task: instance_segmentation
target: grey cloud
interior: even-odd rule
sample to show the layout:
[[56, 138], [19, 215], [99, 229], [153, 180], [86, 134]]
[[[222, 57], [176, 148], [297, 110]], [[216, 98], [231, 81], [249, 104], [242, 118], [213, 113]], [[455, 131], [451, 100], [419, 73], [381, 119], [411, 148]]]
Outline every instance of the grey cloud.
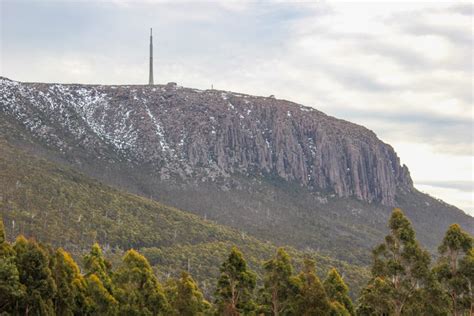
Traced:
[[473, 15], [473, 11], [474, 7], [472, 4], [466, 3], [465, 4], [461, 4], [452, 6], [449, 10], [450, 11], [454, 13], [471, 16]]
[[405, 31], [412, 34], [423, 35], [435, 35], [443, 37], [457, 44], [468, 46], [472, 46], [473, 41], [472, 37], [472, 33], [465, 30], [461, 30], [456, 28], [452, 28], [448, 27], [429, 24], [425, 24], [420, 22], [414, 22], [409, 24], [402, 26]]
[[417, 181], [417, 184], [423, 185], [427, 185], [437, 187], [444, 188], [453, 189], [465, 192], [473, 192], [474, 190], [474, 181]]
[[468, 131], [472, 131], [473, 125], [473, 121], [471, 117], [459, 118], [448, 117], [436, 114], [424, 113], [414, 113], [408, 104], [406, 109], [399, 109], [398, 112], [378, 110], [351, 110], [345, 107], [335, 108], [331, 108], [331, 114], [353, 121], [358, 122], [370, 121], [372, 126], [376, 127], [378, 134], [383, 138], [389, 138], [393, 140], [400, 139], [406, 139], [419, 142], [432, 144], [437, 151], [458, 155], [473, 155], [473, 135]]
[[357, 41], [358, 48], [370, 54], [374, 54], [392, 59], [398, 64], [402, 66], [407, 70], [420, 72], [427, 71], [431, 71], [437, 69], [458, 71], [467, 72], [471, 71], [472, 64], [472, 60], [469, 53], [461, 54], [461, 56], [454, 56], [439, 62], [435, 62], [431, 61], [418, 52], [417, 52], [410, 47], [403, 47], [394, 43], [387, 44], [384, 39], [380, 39], [375, 37], [367, 37]]
[[472, 26], [472, 19], [470, 25], [466, 25], [466, 28], [452, 27], [446, 25], [427, 23], [424, 19], [426, 14], [456, 13], [460, 13], [466, 15], [472, 15], [472, 10], [470, 14], [463, 5], [461, 6], [453, 6], [443, 10], [439, 9], [435, 9], [419, 11], [413, 11], [395, 14], [388, 18], [387, 18], [385, 22], [399, 28], [403, 32], [414, 35], [422, 36], [429, 35], [439, 36], [444, 38], [456, 45], [472, 47], [473, 39], [472, 32], [467, 29]]
[[347, 88], [366, 92], [379, 93], [399, 90], [400, 87], [383, 83], [377, 77], [354, 68], [345, 65], [334, 63], [334, 61], [322, 60], [315, 58], [310, 60], [305, 58], [294, 61], [296, 66], [300, 69], [311, 69], [311, 72], [316, 72], [330, 77]]
[[378, 39], [372, 38], [363, 42], [359, 42], [359, 47], [369, 53], [377, 54], [383, 56], [389, 57], [396, 60], [400, 64], [405, 66], [410, 69], [427, 68], [434, 66], [419, 54], [409, 49], [398, 46], [383, 43]]
[[[431, 61], [411, 47], [405, 47], [389, 37], [380, 37], [367, 34], [357, 33], [337, 32], [320, 28], [314, 36], [321, 37], [332, 40], [336, 39], [340, 41], [351, 42], [356, 48], [369, 54], [374, 54], [392, 59], [400, 65], [411, 71], [424, 71], [438, 69], [470, 72], [472, 67], [472, 51], [465, 49], [465, 47], [459, 47], [457, 56], [451, 56], [442, 61], [436, 62]], [[390, 17], [385, 21], [395, 26], [405, 35], [426, 35], [431, 34], [446, 37], [458, 46], [472, 45], [472, 32], [467, 31], [454, 28], [448, 28], [424, 24], [416, 17], [424, 13], [411, 13], [398, 14]], [[467, 9], [463, 6], [453, 7], [450, 11], [454, 12]], [[436, 10], [433, 12], [441, 12]]]
[[[334, 60], [321, 60], [316, 55], [314, 59], [308, 58], [300, 59], [295, 62], [299, 69], [311, 69], [317, 72], [323, 73], [348, 88], [364, 92], [379, 93], [408, 91], [415, 92], [441, 92], [445, 95], [459, 100], [468, 105], [472, 104], [472, 81], [453, 81], [449, 74], [459, 73], [469, 76], [472, 71], [472, 64], [471, 51], [461, 47], [457, 50], [455, 55], [438, 62], [432, 61], [410, 47], [404, 47], [395, 43], [387, 42], [387, 39], [372, 35], [342, 33], [322, 30], [315, 34], [309, 36], [320, 37], [331, 40], [337, 39], [346, 43], [351, 43], [355, 52], [377, 55], [390, 59], [402, 67], [409, 81], [395, 84], [388, 84], [379, 80], [388, 74], [380, 72], [374, 75], [345, 65], [334, 64]], [[439, 70], [447, 71], [448, 75], [442, 78], [432, 77], [432, 73]], [[412, 79], [421, 77], [417, 82]], [[376, 63], [368, 67], [377, 67]], [[415, 73], [418, 77], [408, 75]]]
[[369, 91], [374, 93], [378, 93], [385, 92], [397, 89], [397, 87], [384, 84], [379, 81], [374, 77], [363, 73], [357, 70], [342, 66], [338, 65], [328, 65], [320, 65], [320, 68], [324, 69], [326, 73], [335, 79], [340, 82], [345, 86], [356, 90]]
[[[413, 123], [425, 125], [432, 125], [437, 127], [444, 126], [454, 126], [462, 128], [465, 130], [472, 127], [473, 122], [472, 118], [468, 117], [460, 118], [462, 117], [450, 117], [422, 112], [414, 112], [412, 108], [407, 104], [405, 109], [400, 109], [399, 107], [400, 112], [393, 112], [392, 109], [388, 111], [366, 110], [349, 110], [346, 108], [340, 108], [339, 110], [353, 117], [368, 117], [380, 119], [389, 120], [406, 123]], [[472, 135], [470, 135], [470, 139], [472, 139]]]

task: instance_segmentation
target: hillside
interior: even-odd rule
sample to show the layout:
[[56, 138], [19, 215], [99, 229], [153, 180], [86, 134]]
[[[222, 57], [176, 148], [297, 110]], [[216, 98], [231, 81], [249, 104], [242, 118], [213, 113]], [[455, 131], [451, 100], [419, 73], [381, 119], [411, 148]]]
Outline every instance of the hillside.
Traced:
[[[0, 79], [0, 121], [3, 135], [12, 143], [30, 152], [70, 166], [106, 183], [193, 213], [278, 245], [290, 245], [298, 249], [315, 251], [356, 264], [366, 264], [370, 259], [370, 250], [386, 234], [386, 222], [393, 206], [401, 207], [412, 221], [420, 241], [434, 253], [447, 227], [455, 222], [474, 234], [474, 219], [460, 210], [414, 189], [407, 166], [401, 166], [397, 155], [391, 146], [380, 141], [373, 132], [361, 126], [328, 116], [316, 110], [287, 101], [216, 90], [198, 90], [180, 87], [175, 84], [148, 86], [115, 86], [24, 83]], [[349, 243], [352, 251], [346, 251]]]
[[[0, 139], [0, 214], [4, 221], [7, 235], [11, 237], [23, 234], [65, 249], [71, 252], [78, 258], [89, 249], [93, 242], [98, 241], [104, 246], [106, 255], [113, 259], [119, 257], [127, 249], [136, 248], [146, 255], [163, 280], [169, 275], [176, 276], [182, 270], [188, 270], [196, 277], [207, 296], [212, 292], [214, 285], [212, 280], [217, 276], [220, 263], [224, 260], [233, 245], [238, 245], [247, 257], [251, 267], [260, 272], [262, 260], [268, 259], [277, 250], [273, 244], [262, 242], [241, 232], [201, 219], [196, 216], [142, 197], [116, 190], [71, 169], [29, 155]], [[367, 275], [367, 270], [311, 252], [306, 254], [317, 259], [319, 271], [327, 271], [329, 267], [335, 266], [343, 272], [348, 283], [356, 294]], [[298, 265], [305, 253], [289, 248], [290, 252]]]

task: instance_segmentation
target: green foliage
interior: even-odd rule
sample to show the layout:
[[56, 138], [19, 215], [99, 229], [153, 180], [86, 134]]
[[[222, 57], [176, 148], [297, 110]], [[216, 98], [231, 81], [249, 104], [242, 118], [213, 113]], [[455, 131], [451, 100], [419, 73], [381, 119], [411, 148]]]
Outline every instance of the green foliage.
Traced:
[[420, 297], [418, 297], [418, 304], [412, 304], [405, 314], [409, 315], [413, 315], [415, 314], [419, 315], [436, 316], [445, 316], [450, 314], [449, 309], [449, 297], [448, 292], [444, 291], [440, 283], [436, 278], [435, 274], [431, 273], [427, 280], [426, 280], [422, 289]]
[[451, 264], [454, 266], [456, 265], [455, 259], [459, 252], [466, 252], [470, 250], [473, 246], [473, 241], [471, 236], [466, 232], [462, 230], [458, 224], [452, 224], [448, 229], [442, 242], [439, 249], [440, 254], [444, 255], [448, 254], [452, 260]]
[[472, 315], [474, 312], [474, 248], [471, 248], [464, 257], [460, 260], [459, 265], [459, 273], [465, 277], [467, 281], [468, 287], [468, 291], [465, 293], [466, 297], [466, 302], [470, 302], [470, 311]]
[[216, 303], [219, 313], [225, 315], [238, 315], [242, 313], [246, 314], [255, 310], [256, 306], [253, 300], [253, 294], [256, 284], [256, 276], [254, 272], [248, 269], [247, 264], [242, 254], [237, 248], [233, 247], [229, 256], [223, 263], [220, 270], [220, 276], [217, 283], [217, 288], [215, 293], [216, 299]]
[[7, 242], [5, 229], [4, 228], [3, 220], [0, 220], [0, 258], [2, 258], [6, 259], [11, 257], [15, 255], [15, 253], [13, 249], [9, 243]]
[[15, 261], [15, 257], [0, 257], [0, 311], [12, 312], [15, 307], [14, 304], [22, 298], [25, 294], [25, 287], [20, 283], [19, 274]]
[[279, 248], [276, 253], [275, 257], [264, 263], [263, 267], [265, 272], [264, 277], [264, 287], [260, 292], [262, 304], [262, 311], [270, 315], [286, 315], [291, 314], [293, 308], [292, 304], [295, 298], [297, 288], [293, 273], [293, 267], [291, 263], [291, 259], [287, 252], [283, 248]]
[[473, 307], [474, 302], [473, 298], [472, 259], [473, 239], [468, 233], [463, 231], [458, 224], [454, 224], [449, 227], [439, 248], [440, 256], [437, 264], [433, 270], [437, 277], [443, 288], [448, 294], [450, 298], [450, 310], [453, 315], [462, 315], [469, 312]]
[[333, 316], [351, 316], [351, 315], [348, 311], [345, 306], [340, 303], [336, 301], [332, 301], [331, 303], [330, 301], [330, 310], [331, 308], [330, 315]]
[[332, 304], [334, 304], [337, 315], [343, 315], [345, 314], [350, 315], [354, 315], [355, 313], [352, 301], [349, 295], [349, 289], [336, 269], [332, 268], [329, 272], [323, 284], [327, 295]]
[[136, 251], [132, 249], [126, 252], [123, 258], [122, 266], [120, 266], [114, 276], [115, 280], [115, 294], [120, 304], [120, 310], [119, 314], [124, 315], [165, 315], [169, 310], [169, 306], [162, 287], [158, 281], [148, 261]]
[[84, 256], [84, 266], [86, 273], [86, 277], [93, 274], [100, 279], [103, 286], [111, 293], [112, 291], [111, 269], [111, 263], [107, 260], [106, 260], [98, 243], [94, 243], [92, 247], [90, 252]]
[[1, 220], [0, 223], [0, 243], [1, 245], [6, 244], [6, 236], [3, 220]]
[[19, 274], [19, 279], [26, 289], [26, 293], [18, 303], [18, 311], [23, 314], [28, 314], [28, 313], [44, 315], [50, 315], [54, 313], [53, 299], [56, 293], [56, 286], [49, 265], [49, 258], [47, 252], [35, 240], [28, 240], [21, 236], [16, 241], [14, 245], [14, 249], [16, 253], [16, 264]]
[[421, 248], [415, 238], [415, 233], [411, 226], [411, 224], [400, 209], [394, 209], [391, 216], [389, 223], [390, 234], [386, 236], [384, 243], [375, 248], [374, 253], [374, 262], [372, 268], [372, 273], [374, 278], [380, 278], [384, 281], [375, 284], [383, 287], [378, 289], [383, 293], [389, 293], [385, 298], [387, 299], [386, 303], [395, 315], [400, 315], [405, 314], [404, 310], [411, 310], [416, 306], [420, 304], [419, 298], [423, 294], [421, 286], [425, 284], [429, 278], [430, 270], [429, 271], [430, 258], [429, 254]]
[[193, 279], [187, 272], [182, 272], [181, 277], [176, 280], [170, 280], [166, 287], [166, 293], [173, 311], [176, 316], [192, 316], [194, 315], [199, 316], [211, 311], [211, 304], [205, 300], [202, 293]]
[[375, 277], [370, 280], [366, 287], [363, 289], [359, 298], [357, 309], [357, 315], [361, 316], [384, 315], [393, 315], [393, 311], [394, 307], [393, 304], [387, 304], [391, 299], [393, 295], [393, 290], [390, 285], [386, 282], [384, 278], [379, 277]]
[[67, 252], [60, 248], [56, 252], [54, 263], [53, 273], [57, 289], [57, 293], [54, 299], [54, 304], [56, 312], [61, 315], [75, 315], [87, 309], [86, 294], [86, 283], [82, 275], [78, 266]]
[[304, 316], [317, 315], [330, 315], [331, 311], [331, 306], [324, 288], [315, 272], [315, 265], [314, 261], [307, 259], [305, 262], [303, 270], [297, 277], [298, 291], [295, 301], [295, 314]]
[[[329, 271], [323, 285], [318, 279], [314, 260], [306, 259], [301, 272], [295, 277], [290, 255], [281, 247], [273, 257], [263, 263], [264, 274], [263, 287], [255, 294], [256, 275], [248, 266], [241, 252], [235, 246], [221, 265], [215, 296], [216, 307], [206, 301], [198, 286], [189, 273], [183, 271], [178, 279], [169, 278], [163, 289], [146, 258], [133, 249], [126, 252], [119, 267], [115, 271], [104, 257], [100, 246], [96, 243], [84, 258], [85, 274], [81, 273], [78, 266], [68, 252], [60, 248], [55, 250], [19, 236], [12, 248], [4, 236], [0, 258], [0, 314], [67, 315], [194, 315], [201, 316], [214, 314], [221, 315], [292, 315], [351, 316], [355, 313], [348, 294], [349, 289], [335, 268]], [[374, 249], [373, 277], [363, 290], [358, 301], [357, 315], [428, 315], [432, 316], [467, 315], [472, 309], [472, 285], [474, 281], [474, 254], [471, 237], [454, 225], [448, 230], [446, 239], [440, 247], [442, 254], [432, 273], [427, 267], [427, 261], [415, 238], [408, 221], [399, 210], [395, 210], [389, 223], [391, 231], [384, 244]], [[404, 305], [397, 311], [397, 299], [404, 300]], [[404, 287], [404, 281], [412, 285], [411, 292]], [[261, 303], [260, 312], [255, 300]], [[451, 260], [454, 252], [457, 260]], [[108, 282], [108, 289], [102, 280]]]
[[[345, 307], [337, 302], [329, 303], [323, 288], [316, 274], [314, 263], [307, 259], [303, 271], [298, 277], [294, 276], [290, 256], [282, 248], [277, 251], [275, 257], [265, 262], [262, 267], [266, 272], [260, 297], [255, 297], [256, 275], [249, 269], [241, 252], [235, 246], [221, 266], [216, 293], [216, 304], [215, 308], [205, 299], [197, 284], [187, 271], [182, 273], [179, 279], [169, 279], [165, 291], [161, 286], [146, 258], [134, 250], [127, 251], [118, 269], [114, 270], [104, 257], [100, 246], [96, 243], [84, 258], [85, 274], [81, 274], [80, 270], [68, 252], [61, 249], [45, 248], [32, 240], [28, 240], [19, 236], [12, 251], [13, 267], [22, 273], [8, 275], [15, 287], [3, 287], [9, 296], [3, 297], [1, 312], [10, 312], [14, 314], [31, 313], [43, 315], [209, 315], [215, 312], [220, 315], [255, 315], [257, 311], [255, 300], [270, 303], [268, 313], [274, 315], [312, 315], [323, 311], [323, 315], [345, 315]], [[266, 301], [270, 292], [278, 301], [277, 305], [275, 300]], [[109, 291], [102, 280], [109, 282]], [[281, 308], [272, 310], [275, 305]]]
[[86, 289], [88, 300], [89, 305], [87, 310], [93, 315], [116, 315], [118, 311], [118, 302], [107, 289], [106, 289], [101, 280], [96, 274], [91, 274], [86, 277]]
[[20, 283], [19, 274], [15, 260], [16, 253], [7, 241], [4, 229], [3, 221], [0, 218], [0, 311], [12, 312], [14, 307], [14, 303], [20, 299], [25, 293], [25, 287]]
[[111, 272], [112, 267], [111, 263], [104, 257], [102, 250], [98, 243], [94, 243], [89, 253], [85, 255], [83, 259], [86, 279], [86, 289], [90, 302], [90, 311], [92, 314], [109, 315], [115, 315], [118, 311], [118, 303], [113, 294], [113, 283], [111, 278], [112, 270]]
[[[389, 222], [390, 234], [386, 237], [385, 242], [374, 249], [374, 262], [372, 268], [372, 278], [362, 291], [358, 300], [357, 315], [460, 315], [472, 309], [472, 275], [469, 271], [469, 254], [472, 248], [472, 237], [455, 224], [450, 226], [442, 243], [439, 248], [441, 256], [433, 271], [429, 270], [430, 259], [427, 253], [419, 247], [415, 237], [415, 233], [409, 222], [400, 209], [394, 209]], [[462, 252], [465, 256], [461, 257]]]

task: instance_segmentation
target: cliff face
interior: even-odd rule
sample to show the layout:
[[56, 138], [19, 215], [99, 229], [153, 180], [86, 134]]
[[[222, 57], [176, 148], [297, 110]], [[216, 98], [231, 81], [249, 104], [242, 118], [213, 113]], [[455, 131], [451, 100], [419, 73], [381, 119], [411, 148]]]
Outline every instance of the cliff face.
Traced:
[[367, 202], [377, 201], [385, 205], [394, 205], [397, 188], [411, 190], [412, 182], [406, 166], [401, 166], [398, 158], [392, 147], [379, 140], [374, 133], [363, 127], [328, 116], [316, 110], [287, 101], [214, 90], [197, 90], [178, 87], [174, 84], [150, 86], [115, 86], [20, 83], [1, 78], [0, 83], [0, 112], [13, 117], [40, 140], [64, 153], [80, 147], [94, 157], [111, 161], [115, 159], [136, 166], [145, 165], [150, 167], [161, 180], [174, 179], [197, 182], [218, 181], [224, 184], [235, 174], [253, 177], [275, 176], [290, 182], [295, 182], [312, 190], [323, 190], [341, 197], [354, 197]]

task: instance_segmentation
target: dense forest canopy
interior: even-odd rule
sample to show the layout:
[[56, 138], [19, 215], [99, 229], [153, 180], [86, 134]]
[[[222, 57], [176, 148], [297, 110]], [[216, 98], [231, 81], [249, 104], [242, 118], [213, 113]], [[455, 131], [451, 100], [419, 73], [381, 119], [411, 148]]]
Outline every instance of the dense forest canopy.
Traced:
[[394, 209], [388, 224], [390, 231], [383, 242], [373, 250], [371, 277], [355, 302], [350, 299], [348, 286], [336, 268], [330, 269], [323, 281], [318, 277], [314, 260], [307, 258], [299, 271], [295, 270], [291, 257], [284, 248], [279, 248], [274, 255], [263, 263], [264, 278], [258, 283], [256, 273], [248, 266], [244, 254], [234, 246], [220, 266], [214, 294], [208, 298], [204, 296], [198, 284], [186, 270], [177, 278], [172, 277], [160, 282], [148, 260], [133, 248], [125, 252], [118, 266], [114, 267], [104, 255], [99, 244], [94, 243], [81, 262], [82, 270], [67, 251], [20, 236], [12, 243], [7, 241], [3, 221], [0, 221], [0, 312], [4, 315], [313, 315], [341, 316], [362, 315], [471, 315], [474, 311], [474, 261], [473, 238], [456, 224], [450, 226], [439, 248], [439, 259], [432, 264], [429, 253], [420, 246], [410, 222], [400, 209]]

